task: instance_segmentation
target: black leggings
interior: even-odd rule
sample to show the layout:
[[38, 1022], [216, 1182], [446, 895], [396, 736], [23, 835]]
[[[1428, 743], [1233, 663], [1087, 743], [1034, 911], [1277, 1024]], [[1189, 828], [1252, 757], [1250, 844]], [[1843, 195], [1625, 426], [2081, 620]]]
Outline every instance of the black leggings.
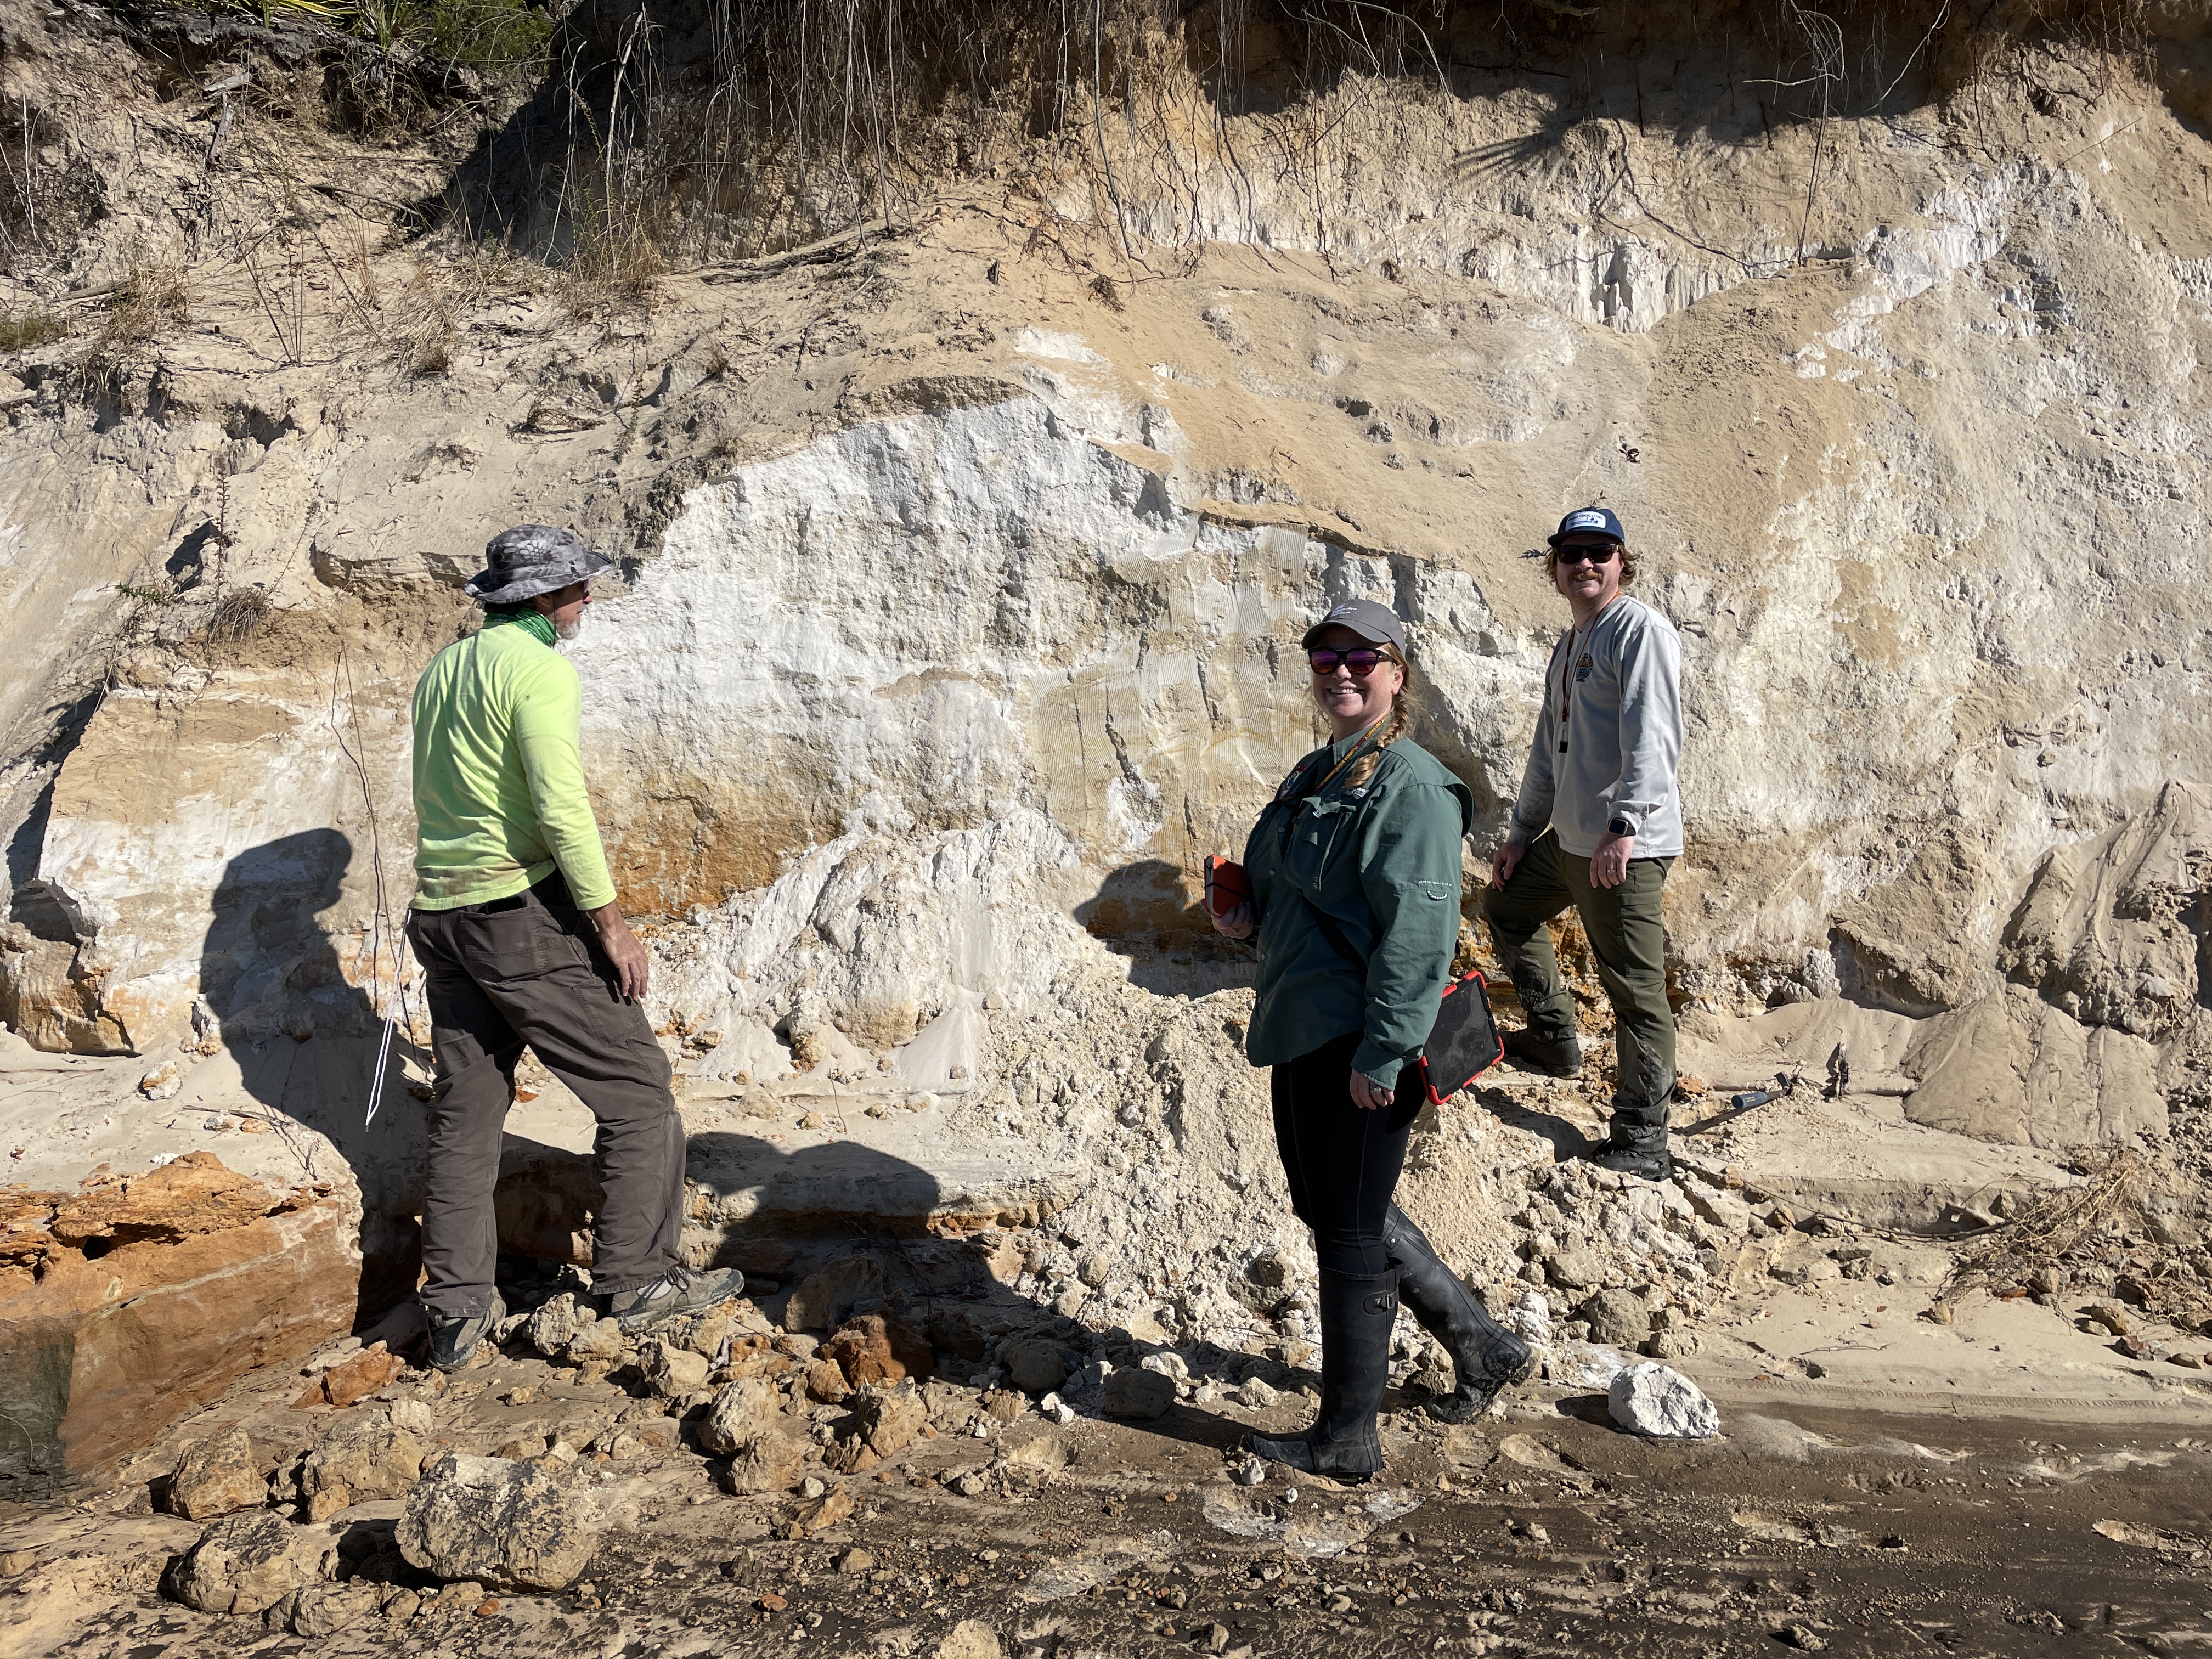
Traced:
[[1351, 1061], [1363, 1038], [1354, 1031], [1272, 1070], [1271, 1090], [1276, 1138], [1296, 1215], [1314, 1231], [1318, 1264], [1324, 1270], [1366, 1277], [1387, 1273], [1390, 1261], [1383, 1243], [1384, 1224], [1420, 1103], [1409, 1087], [1401, 1086], [1393, 1106], [1381, 1110], [1362, 1110], [1349, 1096]]

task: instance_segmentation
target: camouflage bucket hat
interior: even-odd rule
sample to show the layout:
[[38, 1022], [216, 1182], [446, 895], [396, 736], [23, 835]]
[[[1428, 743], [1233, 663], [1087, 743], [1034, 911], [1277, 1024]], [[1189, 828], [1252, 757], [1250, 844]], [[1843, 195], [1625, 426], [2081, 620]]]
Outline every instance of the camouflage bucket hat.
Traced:
[[486, 548], [488, 568], [465, 583], [464, 591], [483, 605], [495, 606], [514, 604], [592, 578], [613, 567], [614, 561], [593, 551], [571, 531], [545, 526], [526, 525], [508, 529], [493, 538]]

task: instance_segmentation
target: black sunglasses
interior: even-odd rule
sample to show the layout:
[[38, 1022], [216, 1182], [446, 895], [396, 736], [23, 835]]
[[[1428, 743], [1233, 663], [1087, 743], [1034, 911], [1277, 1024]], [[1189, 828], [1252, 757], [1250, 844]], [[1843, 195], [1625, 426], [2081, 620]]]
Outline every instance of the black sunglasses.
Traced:
[[1563, 545], [1557, 550], [1554, 566], [1564, 566], [1587, 562], [1596, 567], [1601, 567], [1610, 562], [1621, 550], [1619, 544], [1609, 543], [1596, 546], [1582, 545], [1578, 546]]
[[1395, 661], [1395, 658], [1376, 649], [1360, 647], [1346, 653], [1325, 647], [1309, 651], [1310, 665], [1316, 675], [1332, 674], [1341, 663], [1355, 678], [1366, 678], [1380, 663]]

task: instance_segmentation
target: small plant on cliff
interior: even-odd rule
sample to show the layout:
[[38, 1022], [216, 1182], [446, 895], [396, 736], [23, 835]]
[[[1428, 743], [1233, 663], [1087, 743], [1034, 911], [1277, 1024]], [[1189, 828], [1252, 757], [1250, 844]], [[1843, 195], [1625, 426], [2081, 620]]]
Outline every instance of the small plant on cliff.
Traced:
[[67, 330], [60, 319], [50, 312], [34, 309], [19, 313], [0, 312], [0, 353], [13, 353], [31, 349], [64, 337]]
[[650, 302], [657, 279], [667, 270], [667, 263], [657, 244], [641, 226], [611, 219], [589, 236], [581, 238], [563, 274], [562, 300], [574, 315], [586, 318], [603, 312], [645, 308]]
[[207, 639], [216, 644], [237, 643], [248, 640], [257, 634], [270, 613], [271, 605], [266, 592], [258, 587], [232, 588], [221, 595], [204, 630]]
[[140, 586], [125, 583], [116, 583], [115, 591], [121, 596], [141, 603], [165, 606], [176, 601], [180, 594], [173, 581], [150, 586]]
[[118, 285], [100, 337], [100, 355], [113, 359], [125, 358], [190, 321], [191, 294], [180, 261], [161, 261], [140, 266]]

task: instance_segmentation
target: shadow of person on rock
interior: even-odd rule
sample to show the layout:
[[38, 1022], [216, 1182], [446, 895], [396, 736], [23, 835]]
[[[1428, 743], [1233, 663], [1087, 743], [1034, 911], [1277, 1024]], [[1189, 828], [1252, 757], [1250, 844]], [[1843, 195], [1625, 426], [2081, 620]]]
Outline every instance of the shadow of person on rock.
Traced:
[[356, 1328], [414, 1291], [419, 1260], [419, 1168], [424, 1146], [422, 1106], [408, 1094], [401, 1059], [420, 1055], [401, 1031], [395, 1031], [383, 1097], [373, 1125], [364, 1120], [382, 1024], [369, 993], [350, 983], [323, 921], [340, 898], [355, 851], [348, 836], [325, 827], [293, 834], [248, 848], [230, 859], [214, 893], [200, 960], [200, 993], [238, 1066], [245, 1089], [262, 1105], [323, 1134], [334, 1146], [362, 1189], [362, 1273], [356, 1292]]
[[1254, 957], [1250, 946], [1222, 938], [1209, 924], [1191, 877], [1176, 865], [1149, 858], [1116, 868], [1104, 877], [1097, 893], [1074, 908], [1073, 919], [1109, 951], [1129, 960], [1129, 982], [1157, 994], [1196, 997], [1253, 982]]
[[[1488, 1075], [1471, 1085], [1466, 1093], [1474, 1103], [1505, 1124], [1539, 1136], [1552, 1146], [1555, 1162], [1564, 1163], [1590, 1155], [1604, 1144], [1570, 1120], [1527, 1104], [1509, 1090], [1487, 1081]], [[1507, 1073], [1516, 1078], [1529, 1074]]]
[[[694, 1267], [737, 1267], [747, 1273], [751, 1297], [783, 1328], [825, 1340], [848, 1321], [875, 1312], [895, 1316], [930, 1347], [936, 1376], [957, 1383], [1018, 1387], [1007, 1350], [1024, 1341], [1062, 1350], [1071, 1392], [1099, 1348], [1115, 1368], [1139, 1365], [1146, 1354], [1170, 1345], [1141, 1340], [1122, 1326], [1092, 1327], [1055, 1310], [1046, 1285], [1025, 1268], [1029, 1250], [1055, 1236], [1038, 1195], [998, 1189], [989, 1177], [973, 1185], [848, 1138], [789, 1148], [764, 1134], [715, 1127], [690, 1133], [687, 1158]], [[590, 1219], [600, 1199], [586, 1155], [510, 1136], [497, 1200], [502, 1250], [588, 1267]], [[1134, 1425], [1166, 1437], [1221, 1450], [1242, 1437], [1243, 1425], [1179, 1403]], [[543, 1284], [551, 1294], [557, 1277], [513, 1261], [502, 1271]], [[1249, 1366], [1247, 1357], [1213, 1351], [1222, 1365]], [[1024, 1389], [1033, 1401], [1049, 1389]]]

